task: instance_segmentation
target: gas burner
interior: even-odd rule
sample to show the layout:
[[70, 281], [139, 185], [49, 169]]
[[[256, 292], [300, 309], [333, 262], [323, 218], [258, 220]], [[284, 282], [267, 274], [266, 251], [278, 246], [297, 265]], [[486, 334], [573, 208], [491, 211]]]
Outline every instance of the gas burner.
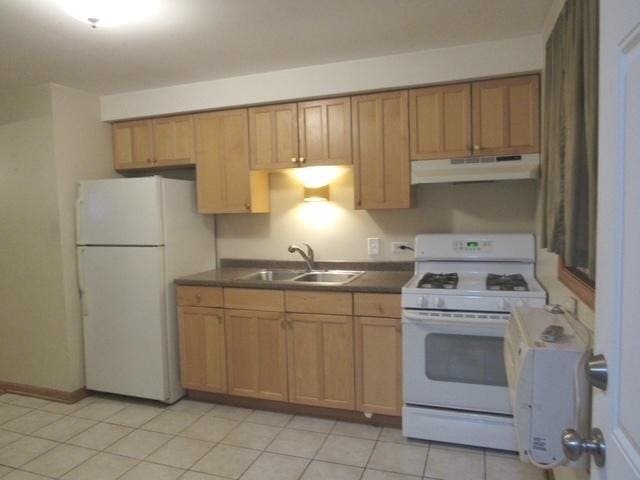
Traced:
[[528, 291], [529, 289], [524, 277], [520, 274], [513, 274], [509, 275], [501, 274], [495, 274], [489, 273], [486, 279], [486, 286], [487, 290], [516, 291]]
[[434, 273], [428, 272], [422, 277], [418, 283], [418, 288], [439, 289], [456, 289], [458, 282], [458, 273]]

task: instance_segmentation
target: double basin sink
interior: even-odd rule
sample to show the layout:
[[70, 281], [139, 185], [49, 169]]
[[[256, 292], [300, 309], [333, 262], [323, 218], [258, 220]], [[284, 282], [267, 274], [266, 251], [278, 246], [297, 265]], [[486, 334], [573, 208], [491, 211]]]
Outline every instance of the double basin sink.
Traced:
[[346, 284], [365, 273], [364, 271], [341, 270], [316, 270], [304, 272], [297, 270], [276, 269], [270, 270], [265, 269], [245, 276], [240, 278], [243, 280], [273, 282], [290, 282], [321, 285], [342, 285]]

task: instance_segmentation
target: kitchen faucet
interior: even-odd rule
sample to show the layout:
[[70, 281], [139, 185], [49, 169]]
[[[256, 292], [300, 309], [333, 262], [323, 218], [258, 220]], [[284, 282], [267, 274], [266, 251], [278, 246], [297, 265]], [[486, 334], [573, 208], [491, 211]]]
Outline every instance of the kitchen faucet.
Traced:
[[307, 252], [305, 252], [300, 246], [293, 244], [288, 247], [288, 252], [293, 253], [297, 252], [301, 255], [307, 266], [308, 271], [314, 271], [314, 253], [312, 248], [308, 244], [304, 243], [302, 245], [306, 246]]

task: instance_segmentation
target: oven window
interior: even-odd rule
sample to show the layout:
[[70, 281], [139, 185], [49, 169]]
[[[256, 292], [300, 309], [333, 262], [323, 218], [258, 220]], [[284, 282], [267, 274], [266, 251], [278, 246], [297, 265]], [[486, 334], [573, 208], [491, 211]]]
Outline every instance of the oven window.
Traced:
[[425, 341], [425, 374], [430, 380], [496, 386], [507, 386], [503, 352], [503, 337], [497, 337], [449, 334], [441, 333], [433, 333], [426, 336]]

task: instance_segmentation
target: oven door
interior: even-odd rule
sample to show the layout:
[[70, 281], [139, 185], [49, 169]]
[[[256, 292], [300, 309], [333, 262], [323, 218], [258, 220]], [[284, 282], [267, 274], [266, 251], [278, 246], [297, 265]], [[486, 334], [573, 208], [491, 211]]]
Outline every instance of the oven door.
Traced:
[[512, 414], [508, 391], [503, 352], [504, 337], [509, 318], [509, 314], [442, 311], [403, 310], [404, 404], [419, 405], [504, 414]]

